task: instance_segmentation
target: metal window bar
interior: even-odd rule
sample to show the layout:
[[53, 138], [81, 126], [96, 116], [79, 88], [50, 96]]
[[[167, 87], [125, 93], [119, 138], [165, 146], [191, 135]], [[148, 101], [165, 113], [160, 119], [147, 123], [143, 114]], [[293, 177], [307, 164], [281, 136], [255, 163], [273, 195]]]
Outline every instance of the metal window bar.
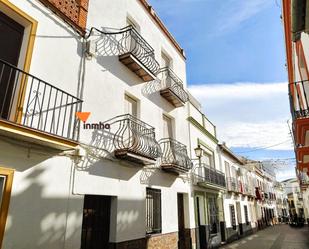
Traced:
[[129, 114], [123, 114], [115, 117], [105, 122], [111, 125], [111, 131], [114, 135], [113, 142], [115, 150], [126, 150], [145, 157], [152, 159], [158, 158], [161, 154], [161, 150], [159, 145], [155, 137], [155, 128], [142, 121], [135, 117]]
[[146, 188], [146, 232], [147, 234], [156, 233], [160, 233], [161, 231], [161, 222], [162, 224], [161, 217], [161, 190], [158, 189]]
[[78, 140], [79, 133], [78, 128], [79, 123], [76, 118], [75, 112], [81, 110], [82, 100], [30, 74], [23, 71], [1, 59], [0, 60], [0, 118], [12, 122], [47, 133], [73, 140]]
[[193, 172], [194, 177], [197, 182], [207, 182], [213, 184], [220, 185], [218, 186], [226, 187], [225, 175], [221, 172], [216, 170], [217, 169], [212, 168], [208, 165], [202, 163], [201, 165], [198, 165], [194, 167]]
[[161, 88], [162, 90], [167, 88], [171, 90], [183, 103], [187, 102], [189, 98], [188, 94], [184, 89], [183, 85], [183, 81], [168, 67], [160, 68], [157, 75], [159, 76], [161, 83]]
[[[87, 38], [88, 38], [96, 32], [102, 36], [97, 39], [98, 46], [98, 50], [102, 52], [106, 55], [122, 55], [130, 53], [144, 66], [152, 73], [156, 75], [159, 69], [159, 64], [155, 58], [154, 50], [149, 44], [133, 26], [128, 26], [119, 30], [113, 29], [115, 31], [105, 31], [92, 27], [89, 34]], [[103, 36], [103, 40], [101, 39]]]
[[302, 81], [294, 82], [289, 84], [289, 90], [290, 100], [291, 112], [294, 119], [297, 118], [309, 117], [309, 104], [308, 100], [309, 88], [309, 80], [304, 80], [306, 81]]
[[232, 226], [235, 231], [236, 229], [236, 220], [235, 209], [234, 205], [230, 205], [230, 212], [231, 222], [231, 226]]
[[210, 232], [211, 234], [215, 234], [218, 233], [219, 229], [219, 212], [216, 201], [216, 197], [209, 197], [208, 199], [207, 197], [208, 206], [209, 218]]
[[164, 165], [173, 165], [183, 171], [189, 171], [192, 167], [192, 163], [187, 153], [187, 149], [185, 145], [171, 138], [165, 138], [158, 141], [161, 148], [162, 153], [161, 160], [161, 164]]

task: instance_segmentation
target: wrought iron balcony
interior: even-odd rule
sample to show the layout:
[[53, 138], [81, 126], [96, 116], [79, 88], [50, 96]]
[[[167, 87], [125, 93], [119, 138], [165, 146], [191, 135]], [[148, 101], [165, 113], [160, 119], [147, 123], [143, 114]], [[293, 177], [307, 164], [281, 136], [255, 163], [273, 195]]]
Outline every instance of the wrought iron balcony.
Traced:
[[160, 140], [159, 141], [162, 153], [161, 160], [161, 168], [167, 171], [169, 171], [177, 173], [184, 173], [189, 171], [192, 167], [192, 163], [187, 154], [187, 149], [185, 145], [173, 139], [169, 138], [165, 138]]
[[114, 135], [113, 137], [114, 153], [115, 157], [126, 160], [135, 162], [143, 165], [153, 163], [161, 154], [160, 146], [159, 145], [155, 138], [155, 129], [151, 126], [135, 117], [129, 114], [125, 114], [116, 117], [110, 120], [106, 121], [106, 123], [109, 123], [111, 127], [111, 131]]
[[227, 190], [231, 192], [238, 192], [238, 186], [237, 179], [233, 177], [228, 177], [227, 180]]
[[176, 107], [180, 107], [184, 105], [188, 100], [188, 95], [186, 91], [185, 91], [183, 87], [183, 83], [179, 78], [170, 68], [166, 67], [165, 68], [161, 68], [158, 73], [158, 76], [161, 82], [161, 88], [160, 92], [161, 96], [162, 96], [173, 105]]
[[195, 180], [195, 183], [196, 181], [198, 185], [202, 185], [213, 184], [224, 188], [226, 187], [225, 176], [223, 173], [216, 170], [205, 164], [201, 164], [200, 166], [195, 167], [193, 172]]
[[289, 84], [290, 105], [293, 118], [294, 119], [302, 118], [306, 118], [309, 117], [309, 104], [308, 100], [309, 94], [309, 81], [307, 80], [305, 81], [300, 81], [292, 83]]
[[82, 102], [81, 100], [66, 92], [32, 75], [27, 73], [8, 63], [0, 59], [0, 119], [19, 125], [56, 136], [72, 140], [78, 140], [78, 131], [76, 130], [78, 123], [75, 113], [80, 110]]
[[245, 183], [243, 183], [243, 194], [250, 196], [255, 196], [255, 193], [253, 188], [250, 184], [249, 182], [249, 184]]
[[95, 28], [91, 29], [90, 35], [94, 32], [98, 32], [103, 36], [103, 40], [98, 40], [97, 43], [99, 52], [108, 55], [119, 56], [119, 60], [138, 76], [145, 82], [155, 80], [159, 68], [159, 64], [155, 58], [154, 50], [141, 35], [138, 31], [131, 26], [129, 26], [114, 32], [116, 31], [108, 32], [99, 30]]

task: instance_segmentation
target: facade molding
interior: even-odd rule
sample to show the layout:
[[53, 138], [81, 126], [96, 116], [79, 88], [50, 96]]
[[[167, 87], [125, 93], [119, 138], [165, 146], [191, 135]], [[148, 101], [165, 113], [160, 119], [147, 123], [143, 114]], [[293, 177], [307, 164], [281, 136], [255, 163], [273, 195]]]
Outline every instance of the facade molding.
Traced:
[[198, 129], [205, 135], [209, 137], [211, 140], [217, 144], [218, 144], [219, 140], [214, 136], [204, 127], [195, 119], [191, 116], [187, 118], [188, 121]]

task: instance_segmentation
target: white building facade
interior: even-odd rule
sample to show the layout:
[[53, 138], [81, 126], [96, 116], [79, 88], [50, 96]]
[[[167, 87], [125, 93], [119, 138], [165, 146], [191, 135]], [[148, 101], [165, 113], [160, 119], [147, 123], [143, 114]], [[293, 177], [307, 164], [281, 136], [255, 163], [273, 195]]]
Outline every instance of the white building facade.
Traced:
[[223, 143], [219, 145], [221, 158], [221, 164], [224, 168], [225, 176], [226, 174], [227, 191], [224, 197], [224, 211], [226, 227], [226, 235], [227, 241], [231, 241], [249, 234], [256, 230], [256, 216], [254, 204], [255, 200], [255, 191], [253, 177], [251, 171], [245, 168], [243, 161], [237, 156]]
[[192, 166], [187, 150], [189, 139], [188, 129], [185, 57], [183, 51], [148, 4], [144, 0], [100, 1], [17, 1], [0, 0], [2, 35], [7, 37], [7, 42], [1, 44], [5, 49], [0, 52], [1, 64], [1, 121], [0, 160], [3, 191], [2, 196], [1, 219], [0, 236], [3, 248], [163, 248], [168, 246], [183, 248], [192, 243], [191, 230], [193, 235], [195, 230], [194, 212], [189, 173]]

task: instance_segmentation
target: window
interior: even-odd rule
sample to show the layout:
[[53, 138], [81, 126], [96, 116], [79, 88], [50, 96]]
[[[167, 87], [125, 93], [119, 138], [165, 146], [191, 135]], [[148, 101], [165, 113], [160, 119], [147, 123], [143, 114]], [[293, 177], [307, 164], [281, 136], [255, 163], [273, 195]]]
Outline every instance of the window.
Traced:
[[245, 220], [245, 221], [248, 226], [249, 224], [248, 210], [248, 209], [247, 205], [244, 205]]
[[214, 168], [212, 167], [214, 167], [214, 163], [213, 154], [211, 154], [209, 153], [204, 150], [203, 151], [201, 159], [201, 162], [205, 164], [206, 166]]
[[172, 119], [165, 115], [163, 115], [163, 138], [173, 138]]
[[230, 206], [230, 217], [231, 225], [234, 230], [236, 230], [236, 222], [235, 209], [234, 205], [230, 205], [229, 208]]
[[158, 189], [146, 188], [146, 233], [148, 234], [157, 233], [161, 233], [161, 190]]
[[138, 109], [138, 104], [137, 100], [136, 100], [131, 97], [127, 95], [125, 95], [125, 109], [124, 107], [125, 114], [130, 114], [135, 117], [139, 116], [137, 115]]
[[216, 200], [216, 196], [209, 196], [208, 198], [207, 196], [208, 209], [208, 213], [210, 229], [210, 233], [213, 234], [218, 233], [219, 229], [219, 217], [217, 204]]

